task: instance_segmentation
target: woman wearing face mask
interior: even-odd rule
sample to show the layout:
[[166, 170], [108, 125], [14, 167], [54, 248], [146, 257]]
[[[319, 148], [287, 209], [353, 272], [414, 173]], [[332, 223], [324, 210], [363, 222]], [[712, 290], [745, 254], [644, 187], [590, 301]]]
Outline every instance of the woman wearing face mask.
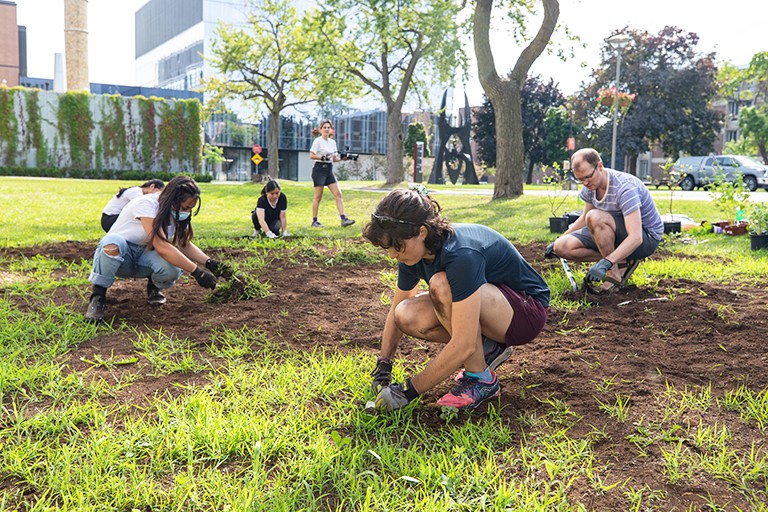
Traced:
[[264, 234], [269, 238], [277, 238], [281, 233], [285, 237], [290, 236], [287, 230], [287, 221], [286, 217], [287, 201], [285, 194], [281, 192], [279, 183], [273, 179], [269, 179], [265, 186], [263, 187], [255, 209], [252, 212], [252, 220], [254, 227], [253, 237]]
[[191, 219], [193, 209], [197, 213], [200, 207], [200, 191], [194, 180], [185, 176], [177, 176], [168, 183], [160, 194], [146, 194], [128, 204], [122, 211], [107, 235], [102, 238], [95, 252], [92, 271], [89, 278], [93, 285], [92, 293], [86, 313], [86, 319], [95, 322], [103, 320], [106, 306], [106, 292], [117, 277], [149, 278], [147, 287], [148, 303], [153, 306], [159, 306], [167, 301], [161, 290], [171, 288], [183, 271], [189, 272], [202, 287], [213, 289], [216, 285], [216, 277], [232, 272], [227, 265], [210, 258], [191, 242], [193, 234]]

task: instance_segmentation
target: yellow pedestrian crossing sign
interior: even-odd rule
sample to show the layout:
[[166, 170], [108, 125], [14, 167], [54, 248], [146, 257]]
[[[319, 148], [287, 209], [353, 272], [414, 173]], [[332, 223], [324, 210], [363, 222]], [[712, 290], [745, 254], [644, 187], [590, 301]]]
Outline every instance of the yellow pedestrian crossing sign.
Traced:
[[251, 159], [252, 160], [254, 164], [258, 166], [263, 160], [263, 158], [262, 156], [258, 154], [254, 154]]

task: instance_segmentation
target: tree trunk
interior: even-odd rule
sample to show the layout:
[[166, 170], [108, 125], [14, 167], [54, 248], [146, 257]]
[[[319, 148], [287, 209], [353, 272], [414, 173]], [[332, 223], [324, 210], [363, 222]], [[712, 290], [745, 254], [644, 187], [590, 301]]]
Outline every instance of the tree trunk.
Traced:
[[527, 173], [525, 179], [525, 183], [528, 184], [532, 184], [532, 175], [534, 164], [532, 160], [529, 160], [528, 163]]
[[494, 189], [493, 198], [514, 197], [523, 194], [523, 181], [525, 168], [521, 110], [520, 92], [528, 71], [533, 63], [544, 50], [554, 30], [559, 14], [559, 4], [557, 0], [542, 0], [544, 7], [544, 18], [536, 36], [522, 52], [510, 74], [510, 79], [502, 79], [497, 73], [489, 38], [490, 22], [493, 0], [477, 0], [473, 29], [475, 52], [478, 65], [478, 75], [486, 95], [491, 101], [496, 116], [497, 164], [497, 179]]
[[390, 186], [398, 184], [403, 181], [403, 138], [401, 118], [401, 106], [396, 102], [387, 105], [387, 141], [388, 139], [387, 157], [386, 185]]
[[768, 153], [765, 142], [760, 142], [762, 143], [758, 143], [758, 150], [764, 163], [768, 163]]
[[523, 184], [525, 172], [524, 147], [522, 136], [522, 123], [520, 93], [520, 89], [514, 81], [506, 81], [496, 90], [486, 92], [493, 103], [496, 116], [497, 161], [497, 178], [494, 188], [493, 198], [516, 197], [523, 194]]
[[268, 147], [268, 174], [272, 179], [277, 179], [279, 174], [279, 152], [278, 147], [280, 110], [271, 110], [269, 116]]

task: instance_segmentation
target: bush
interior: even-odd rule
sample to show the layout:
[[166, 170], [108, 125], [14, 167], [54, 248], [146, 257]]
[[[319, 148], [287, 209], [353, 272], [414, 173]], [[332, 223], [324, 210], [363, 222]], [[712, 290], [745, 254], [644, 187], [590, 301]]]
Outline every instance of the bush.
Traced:
[[73, 169], [37, 168], [32, 167], [28, 168], [20, 167], [0, 167], [0, 176], [18, 176], [87, 179], [116, 179], [132, 181], [145, 181], [151, 179], [160, 179], [167, 182], [175, 176], [182, 174], [189, 176], [199, 183], [207, 183], [213, 181], [213, 176], [209, 174], [138, 171], [134, 170], [115, 171], [104, 169], [93, 170]]

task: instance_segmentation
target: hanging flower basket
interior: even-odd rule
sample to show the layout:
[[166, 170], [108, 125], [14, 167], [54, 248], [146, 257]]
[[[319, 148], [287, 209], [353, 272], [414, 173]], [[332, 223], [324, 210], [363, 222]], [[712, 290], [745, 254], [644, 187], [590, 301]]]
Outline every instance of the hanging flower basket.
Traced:
[[613, 107], [615, 98], [620, 109], [624, 112], [627, 110], [632, 103], [636, 95], [630, 93], [618, 92], [614, 86], [607, 88], [598, 90], [598, 104], [604, 106]]

